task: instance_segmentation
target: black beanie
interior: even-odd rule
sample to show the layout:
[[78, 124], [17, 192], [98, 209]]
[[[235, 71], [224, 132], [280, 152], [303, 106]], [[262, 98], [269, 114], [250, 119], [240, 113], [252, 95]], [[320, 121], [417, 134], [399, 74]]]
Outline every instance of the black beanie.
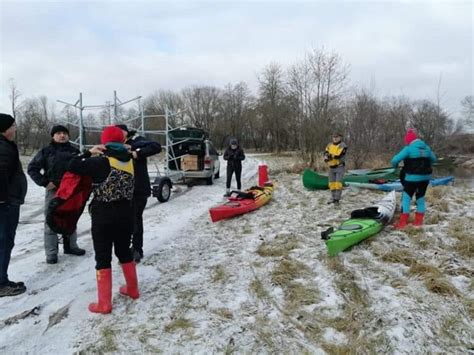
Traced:
[[4, 132], [12, 126], [15, 120], [14, 119], [11, 115], [2, 113], [0, 113], [0, 133], [3, 132]]
[[128, 134], [129, 130], [128, 128], [127, 125], [123, 124], [122, 124], [117, 124], [119, 125], [114, 125], [124, 131], [126, 131]]
[[56, 125], [52, 127], [51, 132], [51, 137], [53, 137], [55, 133], [62, 132], [64, 132], [68, 134], [69, 136], [69, 130], [64, 126], [60, 125]]

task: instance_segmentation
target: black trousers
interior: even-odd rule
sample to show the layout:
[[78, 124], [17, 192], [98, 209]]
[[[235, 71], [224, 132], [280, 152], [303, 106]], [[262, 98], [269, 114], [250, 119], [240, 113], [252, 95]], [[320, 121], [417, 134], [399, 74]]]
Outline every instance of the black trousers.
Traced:
[[417, 200], [425, 196], [426, 191], [429, 184], [428, 180], [425, 181], [415, 182], [404, 181], [403, 184], [404, 192], [411, 198], [415, 195]]
[[142, 252], [143, 248], [143, 213], [147, 203], [148, 197], [146, 196], [135, 196], [133, 200], [134, 216], [134, 226], [132, 240], [132, 245], [135, 250]]
[[112, 248], [115, 253], [121, 264], [133, 261], [129, 246], [133, 229], [134, 216], [133, 218], [133, 206], [131, 201], [121, 201], [109, 203], [102, 203], [93, 201], [90, 208], [92, 223], [92, 236], [97, 270], [111, 268], [112, 254]]
[[241, 177], [242, 167], [240, 166], [235, 166], [232, 164], [228, 164], [227, 167], [227, 173], [226, 188], [230, 190], [231, 184], [232, 176], [235, 171], [235, 175], [237, 183], [237, 187], [240, 191], [241, 187]]

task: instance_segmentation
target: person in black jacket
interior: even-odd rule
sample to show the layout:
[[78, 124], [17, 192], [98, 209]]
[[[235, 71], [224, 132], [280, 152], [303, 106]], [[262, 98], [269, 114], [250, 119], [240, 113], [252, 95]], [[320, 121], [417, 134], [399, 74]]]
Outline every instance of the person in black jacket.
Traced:
[[19, 157], [19, 152], [14, 140], [16, 129], [14, 118], [11, 115], [0, 113], [0, 297], [18, 295], [25, 292], [26, 288], [23, 282], [14, 282], [9, 280], [7, 271], [9, 266], [11, 254], [14, 244], [15, 235], [19, 220], [19, 215], [20, 205], [24, 203], [24, 199], [27, 191], [27, 182]]
[[147, 199], [151, 194], [150, 180], [147, 167], [147, 158], [161, 152], [161, 145], [157, 142], [147, 140], [143, 137], [138, 135], [135, 130], [130, 130], [126, 125], [121, 124], [116, 126], [121, 129], [126, 139], [125, 144], [129, 146], [133, 157], [135, 176], [135, 182], [133, 199], [134, 213], [135, 219], [131, 250], [135, 262], [139, 263], [143, 257], [143, 213], [147, 203]]
[[134, 188], [134, 168], [131, 154], [124, 144], [124, 137], [122, 132], [117, 126], [107, 126], [101, 134], [101, 145], [95, 146], [81, 155], [72, 158], [68, 168], [70, 172], [83, 176], [90, 176], [93, 181], [93, 198], [89, 207], [92, 224], [92, 237], [95, 254], [98, 295], [98, 303], [92, 303], [88, 306], [90, 311], [96, 313], [110, 313], [112, 309], [112, 271], [111, 267], [112, 255], [112, 248], [120, 261], [127, 285], [120, 288], [120, 293], [135, 299], [139, 298], [138, 283], [135, 264], [129, 247], [133, 228], [133, 207], [132, 203]]
[[[28, 173], [33, 180], [37, 185], [45, 187], [45, 215], [50, 202], [54, 197], [71, 158], [75, 155], [79, 154], [79, 150], [73, 146], [69, 141], [69, 132], [67, 128], [61, 125], [57, 125], [52, 128], [51, 133], [52, 140], [50, 144], [39, 151], [28, 165]], [[44, 244], [46, 256], [46, 262], [49, 264], [56, 264], [58, 260], [58, 235], [50, 229], [45, 220], [44, 227]], [[85, 251], [77, 246], [77, 232], [70, 235], [63, 235], [63, 242], [64, 254], [80, 255], [85, 255]]]
[[237, 189], [240, 190], [241, 188], [241, 182], [242, 162], [245, 158], [244, 152], [238, 144], [237, 139], [233, 138], [229, 142], [229, 146], [226, 150], [224, 154], [223, 159], [227, 161], [227, 173], [226, 188], [226, 192], [224, 196], [230, 196], [230, 191], [232, 176], [235, 171], [235, 175], [237, 183]]

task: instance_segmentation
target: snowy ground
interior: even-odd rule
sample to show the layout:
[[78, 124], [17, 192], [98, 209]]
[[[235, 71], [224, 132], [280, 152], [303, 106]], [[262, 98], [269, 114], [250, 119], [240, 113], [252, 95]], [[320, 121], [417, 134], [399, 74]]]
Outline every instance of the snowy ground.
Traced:
[[43, 247], [43, 190], [30, 182], [27, 203], [23, 206], [9, 273], [11, 279], [25, 281], [29, 291], [17, 297], [0, 299], [0, 353], [72, 353], [76, 351], [130, 353], [246, 353], [253, 352], [302, 353], [474, 353], [474, 264], [473, 260], [474, 188], [462, 184], [433, 189], [428, 196], [427, 226], [422, 230], [409, 229], [401, 233], [390, 228], [335, 258], [327, 258], [325, 245], [320, 238], [321, 231], [344, 220], [352, 210], [379, 200], [382, 194], [370, 191], [345, 191], [343, 204], [339, 208], [327, 207], [328, 191], [306, 191], [302, 186], [300, 175], [288, 171], [294, 159], [265, 156], [248, 156], [244, 166], [243, 187], [255, 185], [258, 162], [266, 161], [277, 184], [273, 200], [257, 211], [231, 220], [211, 223], [207, 209], [223, 200], [225, 168], [222, 163], [221, 178], [212, 186], [199, 185], [183, 191], [163, 205], [150, 198], [145, 214], [145, 257], [138, 267], [141, 296], [137, 301], [118, 296], [118, 287], [124, 281], [119, 266], [114, 263], [114, 289], [113, 314], [97, 315], [87, 312], [88, 302], [97, 300], [89, 214], [85, 213], [78, 226], [80, 246], [88, 250], [85, 257], [64, 256], [61, 252], [58, 265], [46, 265]]

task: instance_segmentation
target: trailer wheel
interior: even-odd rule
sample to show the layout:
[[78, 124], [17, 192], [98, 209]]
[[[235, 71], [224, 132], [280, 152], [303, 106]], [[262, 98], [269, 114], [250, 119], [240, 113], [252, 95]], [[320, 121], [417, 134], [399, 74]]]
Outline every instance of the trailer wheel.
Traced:
[[163, 203], [168, 201], [170, 197], [171, 193], [171, 189], [172, 185], [170, 179], [167, 178], [163, 178], [159, 180], [158, 184], [154, 185], [153, 188], [153, 195], [157, 198], [159, 202]]

